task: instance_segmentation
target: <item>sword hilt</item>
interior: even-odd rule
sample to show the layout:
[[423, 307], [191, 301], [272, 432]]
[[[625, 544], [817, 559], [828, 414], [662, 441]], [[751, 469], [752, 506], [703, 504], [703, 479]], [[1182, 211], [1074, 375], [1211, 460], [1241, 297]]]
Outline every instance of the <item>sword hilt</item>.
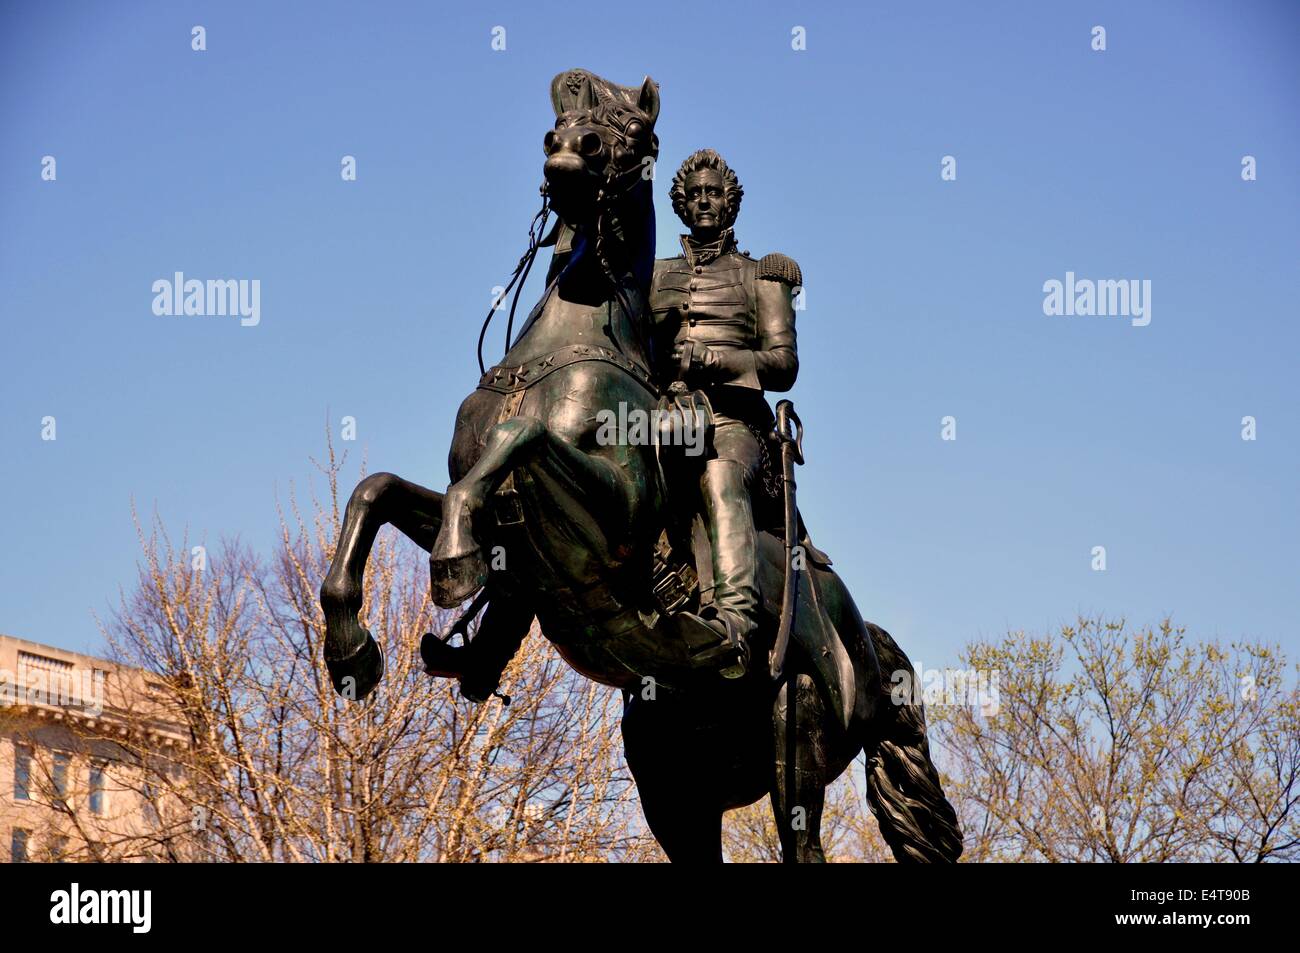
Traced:
[[794, 409], [793, 403], [787, 399], [783, 399], [776, 405], [776, 421], [772, 435], [781, 445], [790, 447], [793, 461], [801, 466], [804, 462], [802, 442], [804, 429], [801, 421]]

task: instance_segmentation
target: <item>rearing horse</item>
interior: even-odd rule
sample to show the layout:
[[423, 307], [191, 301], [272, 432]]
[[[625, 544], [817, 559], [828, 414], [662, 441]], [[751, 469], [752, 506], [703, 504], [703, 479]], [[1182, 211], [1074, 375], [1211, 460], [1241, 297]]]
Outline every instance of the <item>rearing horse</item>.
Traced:
[[[500, 364], [487, 370], [460, 407], [448, 464], [453, 481], [445, 496], [383, 472], [365, 478], [350, 497], [335, 555], [320, 594], [327, 626], [325, 658], [336, 691], [363, 699], [382, 679], [382, 655], [359, 619], [365, 563], [379, 526], [390, 523], [430, 553], [431, 588], [436, 603], [451, 608], [475, 597], [459, 628], [487, 604], [475, 639], [460, 649], [427, 635], [421, 651], [431, 674], [461, 677], [464, 691], [476, 672], [499, 673], [537, 618], [544, 634], [573, 668], [593, 680], [625, 691], [624, 746], [650, 829], [672, 861], [720, 861], [722, 813], [770, 795], [786, 861], [824, 860], [819, 827], [825, 788], [865, 749], [869, 804], [898, 860], [954, 861], [961, 852], [961, 832], [930, 760], [921, 705], [890, 703], [881, 674], [912, 669], [887, 632], [864, 621], [840, 578], [826, 566], [811, 565], [802, 572], [794, 625], [808, 624], [818, 604], [841, 640], [855, 687], [842, 715], [833, 710], [808, 658], [792, 645], [782, 681], [773, 682], [762, 652], [744, 678], [726, 679], [697, 661], [707, 650], [673, 622], [674, 609], [697, 608], [705, 587], [693, 571], [709, 562], [669, 528], [668, 499], [652, 443], [598, 439], [602, 413], [650, 414], [657, 404], [645, 314], [655, 246], [650, 167], [657, 154], [658, 87], [648, 77], [639, 88], [617, 86], [582, 69], [557, 75], [550, 90], [558, 121], [545, 138], [544, 192], [560, 223], [542, 245], [555, 245], [544, 293]], [[759, 532], [761, 623], [752, 645], [771, 646], [777, 628], [786, 564], [784, 543], [770, 532]]]

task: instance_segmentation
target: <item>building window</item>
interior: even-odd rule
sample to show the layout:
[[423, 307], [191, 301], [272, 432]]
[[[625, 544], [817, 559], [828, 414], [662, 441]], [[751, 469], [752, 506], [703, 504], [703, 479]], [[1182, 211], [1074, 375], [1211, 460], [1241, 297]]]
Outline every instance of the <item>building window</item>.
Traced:
[[30, 800], [30, 788], [32, 751], [30, 747], [23, 745], [15, 745], [14, 792], [14, 800]]
[[50, 846], [50, 861], [53, 863], [64, 863], [68, 853], [68, 838], [65, 836], [56, 836], [51, 839]]
[[29, 831], [19, 828], [13, 828], [11, 836], [11, 863], [26, 863], [28, 859], [28, 847]]
[[65, 752], [56, 751], [53, 755], [53, 762], [52, 781], [55, 795], [59, 798], [66, 798], [68, 793], [68, 778], [70, 762], [70, 755]]
[[142, 786], [140, 794], [143, 802], [143, 812], [147, 823], [156, 826], [160, 823], [160, 818], [157, 801], [158, 791], [155, 785], [150, 781], [145, 781]]
[[93, 814], [102, 815], [105, 811], [105, 766], [101, 763], [91, 763], [89, 777], [89, 809]]

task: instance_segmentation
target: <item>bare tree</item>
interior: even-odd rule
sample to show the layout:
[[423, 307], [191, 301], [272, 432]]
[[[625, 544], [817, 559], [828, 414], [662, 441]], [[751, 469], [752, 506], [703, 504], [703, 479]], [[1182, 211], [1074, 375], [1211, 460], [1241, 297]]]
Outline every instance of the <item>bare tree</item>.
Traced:
[[263, 560], [235, 541], [210, 554], [183, 541], [174, 547], [158, 519], [140, 535], [143, 557], [136, 586], [104, 629], [114, 661], [146, 672], [154, 706], [162, 706], [183, 730], [185, 744], [163, 755], [143, 734], [120, 739], [122, 776], [136, 779], [139, 795], [167, 802], [155, 825], [122, 849], [173, 860], [266, 861], [515, 861], [641, 859], [658, 857], [657, 847], [642, 827], [616, 729], [622, 703], [619, 693], [577, 677], [535, 631], [505, 673], [502, 686], [514, 699], [475, 705], [460, 699], [455, 684], [426, 676], [416, 650], [423, 633], [448, 628], [451, 615], [433, 606], [427, 591], [427, 564], [413, 546], [382, 533], [370, 558], [363, 617], [385, 654], [386, 672], [382, 687], [360, 704], [336, 698], [322, 660], [323, 621], [316, 596], [339, 529], [338, 479], [343, 465], [331, 449], [322, 470], [328, 482], [329, 498], [302, 514], [292, 493], [274, 554]]
[[967, 706], [945, 706], [931, 711], [931, 726], [950, 776], [944, 785], [956, 803], [967, 835], [966, 860], [1143, 862], [1292, 860], [1300, 856], [1300, 697], [1281, 651], [1261, 644], [1188, 644], [1183, 630], [1166, 621], [1154, 629], [1130, 630], [1125, 623], [1085, 617], [1053, 638], [1014, 633], [999, 642], [970, 645], [962, 661], [978, 671], [999, 673], [998, 711], [987, 719]]
[[[893, 854], [880, 832], [865, 796], [864, 757], [860, 756], [844, 774], [826, 789], [821, 828], [823, 846], [828, 862], [884, 863], [894, 861]], [[768, 796], [753, 805], [729, 812], [724, 816], [723, 829], [724, 856], [732, 862], [757, 863], [777, 863], [782, 861], [780, 840]]]

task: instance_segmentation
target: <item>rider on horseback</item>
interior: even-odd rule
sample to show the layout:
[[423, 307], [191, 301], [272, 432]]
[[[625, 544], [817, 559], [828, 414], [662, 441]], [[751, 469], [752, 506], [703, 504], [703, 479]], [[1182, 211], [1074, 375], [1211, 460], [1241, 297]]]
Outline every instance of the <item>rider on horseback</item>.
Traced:
[[[654, 261], [653, 167], [659, 89], [649, 77], [638, 87], [619, 86], [583, 70], [568, 70], [551, 80], [555, 125], [544, 137], [546, 198], [511, 284], [520, 288], [540, 247], [554, 247], [545, 291], [521, 331], [461, 404], [447, 463], [452, 482], [443, 494], [385, 472], [367, 475], [350, 497], [320, 596], [325, 625], [324, 660], [334, 690], [353, 702], [366, 698], [384, 677], [384, 653], [362, 623], [366, 563], [380, 526], [391, 524], [430, 554], [430, 591], [439, 607], [469, 605], [452, 628], [467, 643], [453, 647], [441, 633], [425, 634], [419, 652], [430, 675], [460, 679], [463, 697], [481, 701], [497, 690], [503, 668], [536, 620], [564, 660], [581, 675], [624, 692], [622, 728], [626, 757], [648, 826], [672, 861], [721, 862], [723, 812], [769, 794], [785, 860], [824, 860], [819, 821], [826, 787], [865, 752], [867, 794], [884, 838], [899, 861], [956, 860], [963, 847], [959, 823], [929, 756], [922, 704], [891, 705], [881, 686], [884, 673], [913, 670], [888, 633], [864, 620], [842, 580], [808, 541], [794, 498], [793, 467], [802, 461], [802, 425], [784, 400], [778, 406], [779, 475], [763, 463], [772, 417], [762, 390], [788, 390], [797, 374], [792, 290], [801, 283], [796, 263], [776, 254], [756, 261], [737, 251], [731, 231], [742, 196], [736, 177], [716, 153], [699, 152], [686, 161], [673, 184], [674, 207], [690, 229], [680, 258]], [[743, 674], [747, 639], [755, 632], [761, 586], [765, 633], [776, 622], [771, 654], [742, 681], [720, 686], [714, 673]], [[605, 417], [617, 409], [619, 420], [650, 419], [607, 440]], [[671, 450], [678, 410], [693, 434], [680, 457]], [[559, 215], [562, 228], [544, 239], [548, 209]], [[781, 498], [779, 535], [770, 503]], [[699, 593], [699, 615], [681, 615]]]
[[721, 640], [722, 675], [735, 678], [745, 674], [749, 653], [748, 639], [757, 626], [758, 608], [756, 532], [751, 500], [764, 455], [760, 441], [772, 428], [773, 414], [762, 392], [790, 390], [798, 371], [792, 290], [803, 283], [797, 263], [782, 254], [770, 254], [757, 261], [738, 250], [732, 229], [744, 194], [736, 175], [718, 153], [706, 148], [691, 155], [676, 172], [670, 192], [674, 209], [691, 234], [681, 236], [683, 255], [656, 261], [650, 298], [656, 354], [664, 356], [653, 369], [664, 388], [673, 393], [702, 392], [714, 422], [712, 444], [698, 479], [712, 551], [713, 600], [700, 614], [679, 613], [680, 622], [712, 633]]

